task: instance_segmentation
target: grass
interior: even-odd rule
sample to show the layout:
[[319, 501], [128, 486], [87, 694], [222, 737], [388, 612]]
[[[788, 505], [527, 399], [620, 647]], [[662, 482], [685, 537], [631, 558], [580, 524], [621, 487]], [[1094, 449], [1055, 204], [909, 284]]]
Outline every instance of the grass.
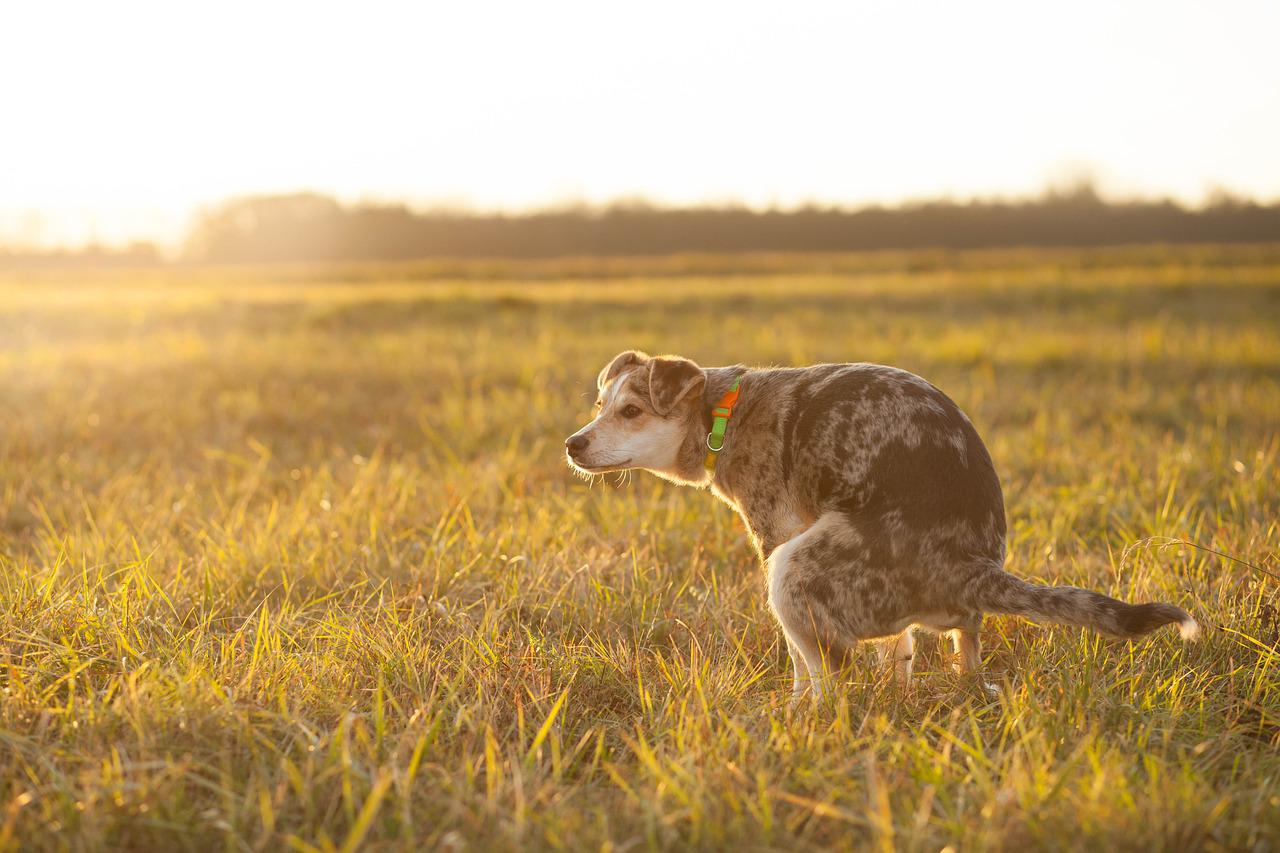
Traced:
[[[0, 847], [40, 849], [645, 849], [649, 848], [1274, 849], [1280, 845], [1280, 434], [1280, 247], [1118, 250], [359, 267], [10, 274], [0, 290]], [[620, 348], [682, 352], [706, 364], [879, 360], [919, 372], [949, 392], [986, 436], [1007, 493], [1011, 572], [1188, 606], [1209, 629], [1201, 643], [1181, 645], [1172, 631], [1129, 645], [1082, 632], [990, 617], [984, 631], [987, 671], [1001, 692], [990, 702], [953, 680], [935, 643], [922, 642], [915, 690], [903, 696], [870, 661], [829, 706], [788, 712], [789, 670], [740, 521], [708, 495], [639, 476], [584, 484], [564, 467], [560, 441], [588, 416], [594, 373]], [[1252, 563], [1254, 569], [1204, 550], [1145, 538], [1176, 537]]]

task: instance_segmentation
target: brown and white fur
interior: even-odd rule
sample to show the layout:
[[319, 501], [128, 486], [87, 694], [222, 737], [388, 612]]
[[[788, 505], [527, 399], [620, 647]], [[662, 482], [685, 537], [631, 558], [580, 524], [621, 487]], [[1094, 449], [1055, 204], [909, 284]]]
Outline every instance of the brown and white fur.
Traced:
[[[860, 640], [877, 640], [882, 660], [892, 659], [897, 677], [905, 684], [911, 673], [913, 625], [952, 635], [958, 672], [979, 675], [979, 632], [984, 613], [1003, 613], [1094, 629], [1113, 637], [1132, 638], [1176, 622], [1185, 638], [1195, 637], [1199, 626], [1185, 610], [1166, 603], [1132, 605], [1086, 589], [1029, 583], [1004, 572], [1006, 524], [1001, 487], [990, 456], [966, 415], [939, 389], [907, 371], [871, 364], [827, 364], [804, 368], [701, 368], [689, 359], [622, 352], [598, 375], [597, 416], [565, 442], [571, 465], [590, 475], [639, 467], [681, 484], [706, 487], [739, 512], [767, 569], [769, 602], [782, 627], [793, 667], [795, 701], [810, 691], [821, 697], [826, 676]], [[741, 389], [713, 475], [703, 467], [712, 409], [738, 376]]]

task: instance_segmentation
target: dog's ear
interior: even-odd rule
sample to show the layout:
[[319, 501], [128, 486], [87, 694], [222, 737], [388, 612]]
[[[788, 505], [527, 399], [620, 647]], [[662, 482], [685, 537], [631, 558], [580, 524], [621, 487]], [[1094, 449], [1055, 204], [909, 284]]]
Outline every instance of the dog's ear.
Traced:
[[652, 359], [649, 365], [650, 397], [653, 408], [660, 414], [664, 416], [670, 413], [680, 401], [695, 391], [700, 391], [705, 385], [705, 375], [700, 367], [691, 360], [677, 357], [658, 357]]
[[642, 364], [648, 357], [645, 353], [634, 350], [629, 350], [618, 354], [598, 375], [597, 384], [598, 389], [602, 390], [606, 384], [614, 378], [623, 370], [630, 366]]

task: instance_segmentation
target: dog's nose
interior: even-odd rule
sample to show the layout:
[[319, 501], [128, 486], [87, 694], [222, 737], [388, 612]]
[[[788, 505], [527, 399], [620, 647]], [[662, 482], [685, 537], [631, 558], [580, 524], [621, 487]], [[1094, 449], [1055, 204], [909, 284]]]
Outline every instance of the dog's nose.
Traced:
[[566, 439], [565, 445], [570, 456], [576, 456], [588, 447], [589, 443], [589, 439], [585, 436], [576, 434]]

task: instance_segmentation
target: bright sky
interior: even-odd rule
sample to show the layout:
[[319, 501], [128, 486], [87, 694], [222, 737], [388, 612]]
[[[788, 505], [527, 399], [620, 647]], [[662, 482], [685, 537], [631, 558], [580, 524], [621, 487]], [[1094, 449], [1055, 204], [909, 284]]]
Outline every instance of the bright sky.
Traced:
[[853, 205], [943, 195], [1026, 195], [1085, 167], [1112, 193], [1169, 194], [1194, 203], [1216, 186], [1270, 200], [1280, 198], [1280, 4], [1277, 0], [1017, 2], [766, 2], [475, 2], [158, 2], [6, 2], [0, 12], [0, 243], [181, 238], [193, 210], [233, 195], [309, 189], [342, 197], [526, 209], [570, 198], [597, 202], [634, 194], [669, 203], [736, 200], [757, 206], [818, 201]]

